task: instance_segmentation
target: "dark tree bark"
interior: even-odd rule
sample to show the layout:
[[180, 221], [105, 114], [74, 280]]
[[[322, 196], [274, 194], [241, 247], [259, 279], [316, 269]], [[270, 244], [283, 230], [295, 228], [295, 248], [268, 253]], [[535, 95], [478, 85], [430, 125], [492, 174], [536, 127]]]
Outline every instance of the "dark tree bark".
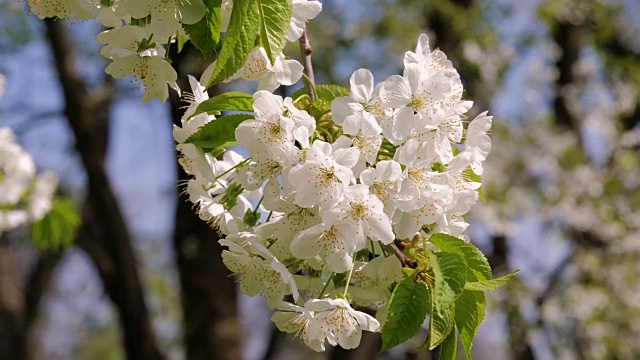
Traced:
[[40, 301], [50, 282], [54, 269], [61, 257], [61, 253], [44, 254], [39, 257], [27, 280], [26, 286], [22, 285], [20, 273], [20, 260], [15, 248], [9, 239], [0, 237], [0, 359], [22, 360], [34, 358], [34, 349], [29, 345], [31, 333], [35, 320]]
[[554, 108], [556, 123], [563, 129], [576, 131], [580, 139], [580, 133], [578, 119], [569, 111], [564, 94], [568, 85], [572, 84], [575, 80], [573, 69], [578, 60], [581, 47], [581, 36], [579, 26], [568, 22], [561, 21], [553, 25], [553, 38], [561, 50], [561, 55], [557, 61], [556, 66], [558, 70], [558, 78], [556, 82], [556, 95], [554, 99]]
[[[229, 271], [223, 264], [221, 256], [222, 247], [218, 244], [219, 234], [197, 216], [186, 194], [180, 194], [177, 202], [175, 230], [173, 239], [181, 288], [181, 296], [184, 324], [184, 341], [187, 358], [191, 360], [204, 360], [209, 359], [232, 360], [241, 359], [241, 343], [242, 331], [237, 312], [237, 293], [234, 279]], [[173, 57], [173, 65], [178, 69], [179, 79], [185, 80], [188, 74], [193, 74], [200, 68], [195, 63], [193, 48], [186, 46], [182, 53]], [[171, 111], [174, 124], [180, 124], [184, 104], [174, 95], [171, 99]], [[178, 175], [180, 183], [188, 179], [188, 175], [179, 166]], [[190, 91], [189, 84], [180, 84], [182, 89]]]
[[18, 268], [18, 261], [17, 256], [7, 238], [0, 237], [0, 359], [24, 359], [26, 355], [26, 336], [24, 316], [24, 299], [21, 290]]
[[90, 257], [96, 266], [108, 295], [118, 310], [124, 348], [128, 359], [143, 359], [148, 360], [164, 359], [157, 346], [151, 327], [131, 238], [105, 168], [106, 134], [101, 134], [96, 131], [100, 126], [96, 120], [104, 99], [100, 94], [90, 94], [77, 69], [75, 50], [63, 22], [47, 19], [45, 23], [65, 101], [65, 113], [76, 140], [76, 147], [80, 155], [88, 177], [88, 194], [85, 214], [88, 230], [92, 236], [83, 238], [77, 243]]
[[38, 314], [38, 311], [41, 301], [49, 286], [53, 277], [55, 269], [63, 257], [63, 251], [41, 254], [38, 259], [28, 278], [24, 291], [25, 311], [25, 326], [27, 334], [34, 324]]

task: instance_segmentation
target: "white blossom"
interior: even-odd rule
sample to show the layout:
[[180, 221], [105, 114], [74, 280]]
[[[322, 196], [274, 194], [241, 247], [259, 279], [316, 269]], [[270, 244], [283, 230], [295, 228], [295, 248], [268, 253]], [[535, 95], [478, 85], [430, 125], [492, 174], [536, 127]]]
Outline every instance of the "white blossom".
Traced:
[[402, 180], [402, 169], [398, 162], [391, 160], [384, 160], [377, 163], [375, 168], [369, 168], [363, 171], [360, 175], [361, 183], [369, 186], [370, 192], [381, 200], [385, 207], [385, 211], [389, 216], [394, 211], [397, 205], [399, 188]]
[[57, 175], [49, 170], [36, 175], [35, 163], [32, 158], [17, 142], [15, 136], [10, 128], [0, 127], [0, 234], [8, 230], [41, 220], [51, 209], [53, 199], [58, 182]]
[[[222, 254], [223, 261], [228, 268], [233, 272], [241, 275], [240, 284], [240, 288], [242, 292], [250, 296], [255, 296], [262, 292], [269, 303], [274, 305], [280, 302], [285, 295], [291, 294], [296, 302], [299, 296], [295, 281], [293, 277], [285, 266], [276, 259], [267, 248], [258, 243], [253, 243], [251, 247], [251, 252], [247, 252], [240, 246], [231, 246], [229, 250], [225, 250]], [[230, 242], [223, 239], [219, 242], [224, 246], [230, 246]]]
[[384, 115], [384, 111], [382, 108], [382, 104], [378, 96], [380, 90], [380, 86], [374, 87], [374, 77], [368, 69], [359, 69], [352, 74], [350, 81], [350, 96], [336, 98], [331, 105], [333, 119], [335, 123], [340, 125], [349, 115], [358, 115], [366, 117], [377, 115]]
[[120, 28], [108, 30], [98, 35], [98, 40], [106, 45], [101, 52], [104, 56], [113, 60], [104, 70], [118, 80], [132, 75], [141, 80], [145, 87], [143, 101], [147, 102], [156, 97], [165, 102], [169, 95], [167, 85], [176, 87], [177, 73], [169, 63], [164, 59], [165, 49], [153, 43], [147, 44], [149, 48], [140, 47], [144, 42], [148, 42], [151, 36], [145, 29], [133, 25]]
[[311, 259], [318, 256], [323, 260], [329, 271], [340, 273], [348, 271], [353, 265], [353, 259], [352, 254], [356, 252], [358, 244], [352, 241], [349, 224], [341, 224], [329, 225], [321, 223], [298, 232], [291, 243], [291, 254], [302, 259]]
[[31, 182], [35, 175], [36, 171], [35, 164], [30, 156], [16, 141], [15, 136], [10, 128], [0, 128], [0, 205], [16, 205], [30, 186]]
[[190, 94], [184, 93], [181, 95], [188, 100], [189, 105], [181, 119], [182, 126], [173, 125], [173, 135], [175, 140], [180, 144], [184, 143], [188, 138], [199, 130], [203, 126], [215, 119], [215, 116], [204, 113], [191, 117], [195, 112], [198, 105], [209, 98], [204, 88], [192, 75], [188, 76], [192, 91]]
[[405, 67], [404, 76], [394, 75], [385, 80], [380, 90], [380, 97], [384, 106], [396, 109], [392, 131], [395, 136], [402, 139], [411, 134], [411, 131], [422, 126], [422, 120], [437, 110], [435, 106], [445, 98], [445, 94], [451, 90], [451, 85], [448, 79], [442, 74], [436, 74], [433, 76], [428, 76], [427, 72], [417, 65], [410, 64]]
[[377, 155], [383, 140], [381, 133], [382, 130], [373, 117], [364, 117], [360, 115], [349, 115], [343, 124], [343, 134], [352, 135], [349, 137], [344, 135], [335, 140], [333, 147], [334, 149], [347, 148], [352, 146], [359, 150], [360, 155], [358, 163], [355, 165], [354, 172], [357, 177], [367, 164], [372, 165], [376, 162]]
[[483, 163], [487, 155], [491, 149], [491, 141], [488, 134], [492, 124], [492, 117], [483, 112], [470, 122], [467, 132], [465, 142], [465, 150], [454, 158], [448, 166], [454, 171], [459, 171], [469, 165], [474, 173], [481, 176], [483, 172]]
[[251, 120], [245, 121], [238, 126], [235, 133], [238, 144], [248, 149], [253, 159], [258, 160], [269, 159], [273, 156], [278, 156], [281, 152], [289, 153], [293, 153], [293, 129], [295, 125], [294, 121], [290, 118], [285, 116], [284, 102], [281, 96], [274, 95], [267, 91], [258, 91], [254, 96], [254, 104], [255, 120]]
[[385, 244], [389, 244], [394, 240], [394, 236], [388, 216], [383, 212], [384, 205], [376, 196], [369, 193], [368, 186], [361, 184], [347, 187], [344, 191], [344, 197], [338, 204], [323, 212], [322, 217], [323, 222], [329, 225], [342, 224], [349, 226], [352, 242], [356, 243], [355, 251], [361, 250], [366, 244], [367, 237], [373, 240], [378, 240]]
[[308, 335], [309, 326], [314, 317], [313, 313], [304, 307], [298, 306], [290, 303], [282, 302], [275, 307], [279, 310], [272, 315], [271, 319], [279, 330], [288, 333], [293, 333], [302, 338], [307, 346], [315, 351], [320, 352], [325, 350], [324, 342], [317, 338], [310, 338]]
[[72, 17], [82, 20], [87, 20], [93, 18], [93, 11], [95, 10], [95, 6], [88, 1], [84, 0], [29, 0], [28, 2], [31, 11], [40, 19], [49, 18], [57, 18], [64, 19]]
[[292, 0], [292, 16], [289, 29], [287, 35], [287, 39], [292, 42], [297, 40], [301, 37], [307, 21], [316, 17], [322, 11], [322, 5], [319, 1], [311, 0]]
[[282, 85], [288, 86], [294, 84], [302, 77], [303, 67], [298, 61], [291, 59], [287, 60], [281, 52], [275, 59], [275, 61], [272, 65], [263, 47], [255, 47], [249, 55], [244, 67], [239, 71], [238, 76], [247, 81], [258, 81], [258, 90], [266, 90], [272, 92]]
[[298, 233], [313, 226], [318, 223], [316, 215], [307, 209], [296, 207], [294, 209], [284, 214], [279, 218], [274, 221], [268, 222], [255, 228], [255, 232], [258, 237], [271, 244], [269, 248], [272, 253], [279, 259], [283, 261], [292, 257], [292, 242]]
[[313, 207], [317, 205], [324, 205], [328, 206], [337, 203], [341, 198], [344, 188], [351, 183], [353, 176], [351, 168], [355, 165], [359, 156], [358, 150], [353, 148], [339, 149], [333, 152], [329, 143], [316, 140], [308, 150], [304, 164], [295, 166], [289, 173], [289, 181], [296, 190], [295, 202], [302, 207]]
[[367, 331], [376, 332], [380, 331], [380, 324], [376, 319], [366, 313], [354, 310], [346, 300], [338, 298], [339, 299], [314, 299], [308, 300], [305, 304], [305, 308], [314, 311], [314, 319], [312, 320], [307, 333], [309, 338], [324, 341], [325, 339], [332, 345], [339, 345], [345, 349], [351, 349], [355, 348], [359, 345], [363, 330]]
[[164, 41], [177, 32], [181, 30], [181, 23], [186, 24], [195, 24], [203, 17], [205, 10], [202, 0], [122, 0], [121, 9], [125, 12], [129, 14], [134, 18], [141, 19], [151, 15], [151, 24], [148, 25], [154, 34]]

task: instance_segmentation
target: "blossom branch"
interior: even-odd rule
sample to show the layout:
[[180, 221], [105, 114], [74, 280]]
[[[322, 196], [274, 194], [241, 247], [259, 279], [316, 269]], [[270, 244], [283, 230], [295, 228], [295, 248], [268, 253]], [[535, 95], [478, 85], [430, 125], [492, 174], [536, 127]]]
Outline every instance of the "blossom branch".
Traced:
[[308, 37], [307, 32], [307, 28], [305, 27], [302, 35], [299, 40], [303, 66], [304, 66], [304, 81], [306, 90], [310, 97], [312, 103], [315, 102], [314, 83], [315, 82], [311, 57], [312, 53], [312, 49]]
[[400, 261], [403, 266], [403, 267], [407, 267], [415, 269], [417, 266], [417, 262], [413, 260], [406, 256], [400, 248], [400, 247], [404, 247], [401, 240], [393, 240], [395, 241], [389, 244], [395, 255]]

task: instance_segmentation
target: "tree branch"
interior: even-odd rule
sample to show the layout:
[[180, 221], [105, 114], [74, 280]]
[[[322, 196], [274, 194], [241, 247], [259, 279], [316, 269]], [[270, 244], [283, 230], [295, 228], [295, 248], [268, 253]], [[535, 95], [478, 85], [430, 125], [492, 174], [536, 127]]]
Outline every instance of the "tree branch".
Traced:
[[401, 240], [393, 240], [395, 241], [389, 244], [389, 245], [393, 251], [395, 256], [399, 259], [403, 267], [407, 267], [415, 269], [417, 266], [417, 262], [407, 257], [400, 248], [400, 247], [404, 248], [404, 245], [403, 245]]
[[304, 82], [306, 90], [310, 97], [312, 103], [315, 102], [316, 95], [314, 92], [314, 87], [315, 81], [311, 57], [312, 53], [312, 48], [309, 42], [306, 26], [302, 35], [299, 40], [301, 54], [303, 62], [305, 78], [304, 77]]

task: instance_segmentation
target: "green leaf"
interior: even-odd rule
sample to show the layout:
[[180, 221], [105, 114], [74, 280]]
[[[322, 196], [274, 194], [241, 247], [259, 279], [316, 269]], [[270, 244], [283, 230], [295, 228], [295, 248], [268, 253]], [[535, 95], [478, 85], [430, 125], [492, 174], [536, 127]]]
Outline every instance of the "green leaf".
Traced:
[[431, 350], [444, 341], [448, 335], [452, 330], [454, 323], [454, 308], [452, 307], [447, 311], [441, 314], [438, 313], [435, 307], [435, 301], [432, 301], [432, 305], [430, 312], [431, 317], [430, 322], [429, 337], [421, 347], [427, 347]]
[[209, 114], [216, 115], [223, 111], [242, 111], [253, 112], [253, 97], [250, 95], [245, 93], [234, 91], [230, 92], [226, 92], [213, 97], [200, 103], [196, 109], [192, 117], [205, 112]]
[[216, 83], [229, 78], [242, 68], [246, 61], [250, 52], [254, 47], [259, 27], [259, 17], [258, 2], [254, 0], [235, 0], [230, 17], [229, 26], [214, 70], [211, 78], [207, 86], [210, 87]]
[[260, 40], [261, 44], [265, 49], [271, 64], [274, 64], [276, 59], [279, 55], [285, 46], [287, 41], [286, 36], [289, 28], [292, 15], [292, 5], [290, 0], [257, 0], [258, 4], [260, 21]]
[[202, 127], [195, 133], [186, 140], [186, 143], [191, 143], [202, 148], [206, 151], [232, 146], [236, 144], [235, 135], [235, 130], [239, 124], [248, 119], [252, 119], [254, 115], [246, 114], [236, 114], [234, 115], [222, 116], [208, 123]]
[[[217, 48], [220, 41], [221, 23], [221, 0], [204, 0], [205, 9], [205, 13], [202, 19], [193, 25], [183, 24], [183, 28], [189, 37], [194, 46], [201, 52], [205, 60], [209, 60]], [[180, 40], [180, 36], [178, 36], [178, 51], [180, 52], [182, 47]]]
[[467, 275], [467, 281], [488, 280], [492, 278], [492, 272], [488, 261], [482, 252], [474, 245], [447, 234], [438, 233], [433, 235], [429, 239], [429, 241], [437, 246], [443, 252], [455, 253], [463, 256], [465, 262], [468, 268]]
[[462, 294], [466, 280], [466, 274], [465, 263], [461, 255], [453, 253], [441, 252], [436, 254], [428, 253], [428, 254], [435, 277], [435, 286], [433, 292], [433, 304], [431, 314], [432, 318], [429, 343], [429, 348], [432, 349], [445, 339], [451, 329], [453, 322], [453, 312], [456, 299]]
[[[316, 85], [316, 98], [328, 103], [331, 103], [336, 97], [349, 96], [350, 94], [350, 90], [342, 86], [330, 84], [322, 84], [320, 85]], [[302, 96], [306, 94], [306, 90], [304, 87], [297, 90], [292, 96], [293, 99], [297, 99]]]
[[478, 291], [493, 291], [503, 286], [514, 276], [519, 272], [519, 269], [511, 273], [502, 277], [497, 278], [489, 280], [483, 280], [465, 283], [465, 290]]
[[221, 12], [222, 0], [203, 0], [204, 5], [207, 12], [206, 16], [209, 22], [209, 25], [212, 31], [213, 40], [216, 42], [220, 42], [220, 36], [222, 24]]
[[465, 290], [457, 300], [455, 306], [455, 323], [460, 335], [464, 347], [466, 352], [467, 358], [471, 359], [471, 349], [474, 338], [485, 316], [486, 299], [484, 293], [480, 292]]
[[77, 230], [81, 222], [80, 216], [75, 204], [72, 200], [64, 198], [54, 198], [51, 211], [45, 215], [42, 219], [32, 225], [32, 235], [34, 243], [41, 251], [53, 251], [70, 246], [73, 242], [75, 238]]
[[440, 353], [440, 360], [456, 360], [457, 352], [457, 333], [455, 325], [449, 334], [442, 343]]
[[178, 54], [182, 52], [184, 45], [189, 41], [189, 37], [185, 37], [179, 34], [177, 34], [177, 50]]
[[435, 284], [434, 301], [438, 313], [442, 313], [448, 310], [455, 301], [463, 292], [466, 280], [466, 276], [465, 263], [463, 259], [460, 255], [453, 253], [441, 252], [436, 254], [430, 253], [429, 255], [434, 273], [435, 277]]
[[406, 341], [417, 334], [426, 316], [428, 310], [431, 304], [430, 293], [426, 285], [422, 282], [416, 283], [413, 278], [407, 277], [397, 285], [392, 294], [389, 304], [388, 312], [385, 323], [382, 329], [382, 347], [381, 351], [385, 351]]

